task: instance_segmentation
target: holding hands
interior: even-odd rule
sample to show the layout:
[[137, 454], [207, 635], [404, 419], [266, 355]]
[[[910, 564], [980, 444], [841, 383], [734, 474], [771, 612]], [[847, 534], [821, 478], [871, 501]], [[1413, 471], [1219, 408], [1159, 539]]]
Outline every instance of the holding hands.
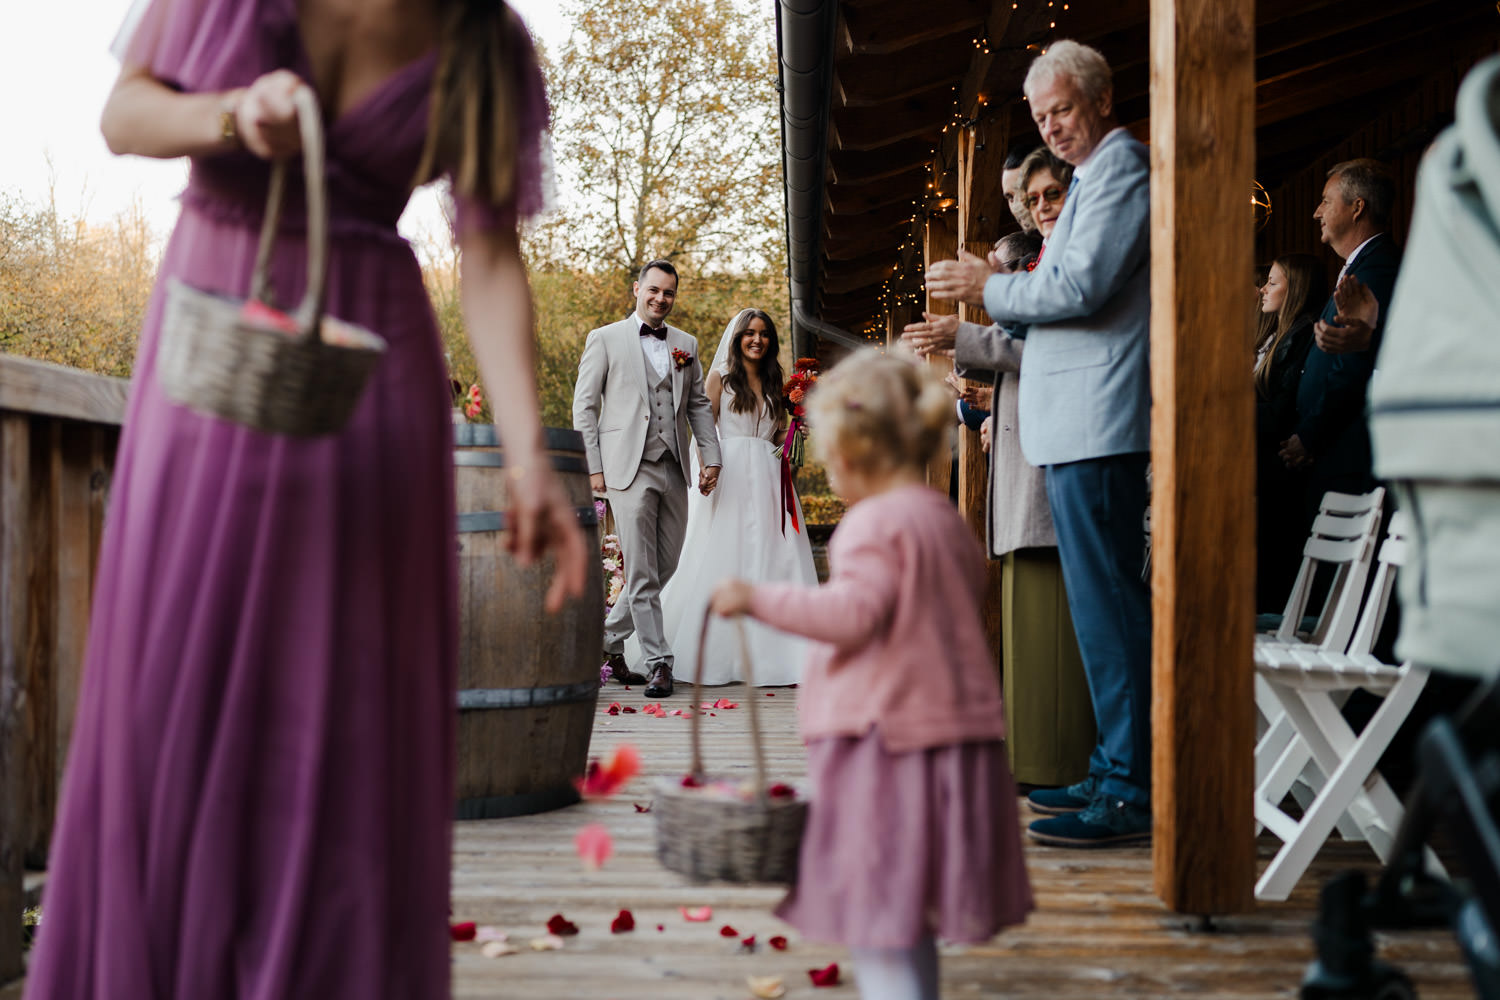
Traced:
[[702, 495], [707, 496], [711, 494], [716, 486], [720, 471], [720, 466], [711, 466], [700, 470], [698, 489]]
[[936, 299], [954, 300], [977, 306], [983, 306], [984, 287], [993, 270], [989, 261], [960, 248], [958, 260], [940, 261], [933, 263], [926, 273], [926, 288]]
[[1338, 284], [1333, 295], [1338, 314], [1333, 322], [1318, 321], [1315, 325], [1315, 341], [1319, 349], [1329, 354], [1353, 353], [1367, 350], [1372, 343], [1374, 328], [1379, 323], [1380, 305], [1370, 288], [1353, 275], [1346, 275]]

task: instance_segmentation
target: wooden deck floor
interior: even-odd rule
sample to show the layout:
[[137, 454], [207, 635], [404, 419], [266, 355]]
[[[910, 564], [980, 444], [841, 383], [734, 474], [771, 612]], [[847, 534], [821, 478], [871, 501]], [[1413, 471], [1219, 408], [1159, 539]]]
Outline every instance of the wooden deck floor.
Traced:
[[[559, 912], [580, 927], [563, 950], [485, 959], [476, 944], [454, 945], [454, 998], [516, 997], [531, 1000], [744, 1000], [747, 975], [784, 977], [789, 997], [850, 998], [858, 996], [842, 949], [804, 942], [769, 912], [780, 890], [691, 884], [655, 862], [653, 817], [634, 808], [650, 802], [653, 779], [685, 773], [689, 755], [687, 718], [604, 714], [611, 699], [639, 708], [642, 694], [610, 686], [604, 693], [594, 732], [593, 753], [600, 756], [626, 741], [642, 752], [647, 771], [619, 798], [530, 817], [458, 823], [455, 838], [453, 918], [498, 926], [521, 943], [543, 933], [547, 918]], [[1151, 893], [1150, 851], [1142, 848], [1081, 852], [1030, 846], [1027, 860], [1039, 906], [1028, 923], [981, 947], [942, 950], [943, 993], [946, 998], [1035, 997], [1293, 997], [1311, 953], [1307, 927], [1314, 914], [1316, 888], [1330, 872], [1355, 865], [1377, 869], [1366, 846], [1331, 844], [1290, 900], [1218, 922], [1215, 932], [1199, 932], [1196, 919], [1168, 913]], [[1382, 938], [1382, 955], [1407, 969], [1425, 1000], [1473, 996], [1452, 937], [1435, 931]], [[738, 687], [713, 690], [713, 697], [758, 697], [768, 734], [767, 751], [774, 779], [801, 779], [805, 768], [795, 729], [795, 690], [775, 689], [773, 698]], [[747, 714], [743, 707], [704, 718], [706, 763], [712, 773], [750, 769]], [[616, 856], [600, 871], [584, 871], [572, 843], [579, 826], [603, 822], [615, 836]], [[845, 971], [841, 988], [813, 989], [806, 971], [837, 961]], [[609, 922], [621, 908], [632, 910], [638, 925], [633, 933], [611, 935]], [[719, 932], [727, 924], [761, 942], [753, 954]], [[688, 923], [678, 907], [713, 906], [711, 922]], [[780, 933], [792, 941], [785, 953], [767, 949], [765, 939]], [[1274, 850], [1273, 839], [1262, 843], [1263, 864]], [[686, 690], [665, 704], [686, 707]]]

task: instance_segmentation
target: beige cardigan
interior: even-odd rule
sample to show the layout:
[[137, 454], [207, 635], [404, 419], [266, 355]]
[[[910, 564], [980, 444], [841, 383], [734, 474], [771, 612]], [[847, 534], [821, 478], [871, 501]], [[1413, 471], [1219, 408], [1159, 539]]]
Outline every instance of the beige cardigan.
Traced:
[[1028, 463], [1021, 451], [1018, 416], [1019, 374], [1025, 340], [1012, 337], [998, 325], [987, 327], [972, 323], [960, 323], [955, 342], [955, 364], [973, 378], [982, 378], [987, 370], [994, 374], [987, 521], [987, 539], [990, 556], [998, 557], [1020, 548], [1055, 547], [1057, 543], [1045, 487], [1044, 471]]

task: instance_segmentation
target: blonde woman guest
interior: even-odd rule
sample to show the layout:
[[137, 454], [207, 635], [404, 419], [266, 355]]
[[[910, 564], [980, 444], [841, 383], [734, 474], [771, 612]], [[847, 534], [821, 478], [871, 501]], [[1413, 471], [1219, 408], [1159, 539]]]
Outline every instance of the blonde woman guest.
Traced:
[[1300, 564], [1301, 554], [1310, 526], [1305, 498], [1307, 470], [1289, 467], [1278, 453], [1297, 425], [1297, 389], [1309, 350], [1314, 342], [1314, 322], [1328, 294], [1323, 264], [1310, 254], [1288, 254], [1274, 260], [1260, 296], [1262, 314], [1272, 319], [1272, 330], [1255, 366], [1257, 485], [1257, 611], [1281, 612]]

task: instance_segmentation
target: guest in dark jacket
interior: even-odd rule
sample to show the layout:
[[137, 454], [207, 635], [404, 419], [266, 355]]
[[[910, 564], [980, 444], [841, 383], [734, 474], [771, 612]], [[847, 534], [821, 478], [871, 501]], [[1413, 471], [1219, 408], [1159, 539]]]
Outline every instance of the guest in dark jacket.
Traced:
[[1340, 305], [1330, 297], [1315, 328], [1315, 342], [1307, 356], [1297, 394], [1298, 419], [1294, 434], [1283, 444], [1282, 457], [1291, 468], [1308, 467], [1307, 511], [1311, 517], [1326, 490], [1358, 494], [1374, 487], [1369, 436], [1365, 416], [1366, 392], [1400, 260], [1398, 248], [1388, 232], [1394, 200], [1394, 183], [1388, 169], [1374, 160], [1363, 159], [1337, 164], [1330, 170], [1323, 198], [1314, 214], [1320, 225], [1322, 241], [1346, 261], [1338, 279], [1352, 278], [1368, 288], [1380, 308], [1375, 325], [1342, 321]]
[[1297, 391], [1308, 353], [1314, 342], [1314, 321], [1328, 293], [1322, 262], [1310, 254], [1288, 254], [1276, 259], [1261, 290], [1261, 313], [1270, 320], [1270, 332], [1261, 345], [1255, 364], [1257, 487], [1257, 611], [1270, 612], [1281, 611], [1296, 573], [1309, 525], [1305, 508], [1307, 470], [1288, 468], [1278, 453], [1297, 425]]

